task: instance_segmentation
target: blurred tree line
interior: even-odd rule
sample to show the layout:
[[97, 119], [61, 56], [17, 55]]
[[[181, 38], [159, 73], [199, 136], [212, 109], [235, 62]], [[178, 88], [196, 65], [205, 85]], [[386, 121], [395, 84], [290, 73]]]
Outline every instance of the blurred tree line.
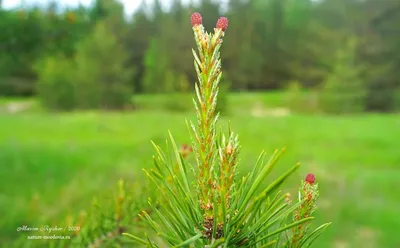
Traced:
[[148, 93], [183, 92], [188, 90], [196, 80], [191, 49], [195, 46], [189, 19], [192, 12], [197, 11], [203, 15], [205, 26], [210, 32], [219, 16], [226, 15], [230, 22], [222, 53], [224, 72], [223, 85], [231, 90], [268, 90], [285, 88], [295, 81], [303, 88], [319, 90], [323, 99], [322, 104], [331, 112], [348, 112], [369, 110], [390, 111], [400, 106], [399, 88], [400, 84], [400, 59], [400, 3], [390, 0], [318, 0], [229, 0], [223, 9], [217, 0], [192, 1], [187, 5], [178, 0], [172, 0], [171, 8], [165, 9], [158, 0], [146, 5], [143, 1], [139, 9], [129, 17], [124, 16], [124, 6], [116, 0], [95, 0], [93, 6], [61, 9], [54, 2], [45, 8], [34, 7], [11, 10], [0, 9], [0, 91], [0, 95], [15, 96], [25, 96], [39, 94], [47, 105], [62, 109], [85, 108], [119, 108], [126, 105], [132, 93]]

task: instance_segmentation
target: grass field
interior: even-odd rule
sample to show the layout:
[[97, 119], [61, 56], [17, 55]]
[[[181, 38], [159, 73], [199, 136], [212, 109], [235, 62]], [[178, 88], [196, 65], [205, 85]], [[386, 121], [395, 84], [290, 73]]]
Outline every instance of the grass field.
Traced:
[[[400, 186], [400, 114], [369, 114], [349, 116], [333, 116], [292, 114], [284, 117], [264, 116], [252, 116], [250, 109], [260, 101], [267, 107], [284, 107], [282, 95], [274, 94], [236, 94], [229, 97], [232, 108], [231, 115], [222, 118], [221, 124], [225, 126], [230, 119], [232, 127], [239, 134], [242, 147], [240, 170], [244, 172], [250, 169], [263, 149], [271, 155], [274, 149], [286, 147], [287, 151], [280, 162], [279, 170], [283, 171], [299, 161], [303, 166], [287, 185], [287, 189], [294, 193], [296, 182], [309, 172], [314, 172], [320, 185], [320, 196], [317, 222], [321, 224], [328, 221], [334, 222], [326, 233], [322, 235], [315, 247], [360, 247], [393, 248], [400, 247], [398, 232], [400, 228], [400, 195], [397, 190]], [[92, 198], [114, 187], [120, 177], [129, 181], [146, 180], [141, 169], [151, 166], [153, 150], [150, 140], [160, 144], [165, 142], [168, 129], [172, 132], [179, 143], [190, 143], [184, 119], [194, 120], [195, 116], [191, 113], [172, 113], [151, 108], [134, 112], [116, 113], [93, 112], [58, 114], [51, 114], [40, 111], [28, 111], [11, 114], [0, 111], [0, 214], [0, 244], [7, 244], [21, 235], [15, 229], [28, 221], [32, 223], [50, 221], [54, 223], [89, 206]], [[149, 96], [136, 98], [142, 105], [151, 106], [155, 101]], [[3, 98], [0, 103], [7, 102]]]

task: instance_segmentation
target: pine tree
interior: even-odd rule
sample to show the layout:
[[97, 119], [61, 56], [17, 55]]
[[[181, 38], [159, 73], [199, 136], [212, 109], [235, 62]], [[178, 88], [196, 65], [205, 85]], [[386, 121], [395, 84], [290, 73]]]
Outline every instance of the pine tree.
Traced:
[[152, 93], [168, 92], [173, 91], [173, 87], [174, 79], [171, 80], [171, 73], [173, 77], [174, 75], [169, 67], [169, 63], [168, 58], [165, 53], [160, 49], [159, 40], [156, 38], [152, 39], [144, 58], [145, 69], [143, 81], [143, 88], [145, 92]]
[[130, 103], [130, 99], [132, 94], [132, 90], [130, 81], [132, 77], [133, 69], [126, 68], [127, 54], [123, 46], [121, 46], [116, 37], [110, 34], [106, 22], [102, 21], [97, 24], [93, 33], [78, 46], [76, 60], [77, 88], [77, 100], [79, 108], [101, 108], [112, 109], [121, 108]]
[[365, 108], [365, 103], [366, 89], [361, 77], [362, 67], [361, 65], [357, 63], [356, 56], [356, 51], [357, 43], [356, 39], [353, 37], [348, 39], [344, 48], [337, 51], [336, 58], [332, 70], [327, 77], [323, 85], [321, 95], [321, 104], [324, 111], [330, 113], [350, 113], [363, 111]]

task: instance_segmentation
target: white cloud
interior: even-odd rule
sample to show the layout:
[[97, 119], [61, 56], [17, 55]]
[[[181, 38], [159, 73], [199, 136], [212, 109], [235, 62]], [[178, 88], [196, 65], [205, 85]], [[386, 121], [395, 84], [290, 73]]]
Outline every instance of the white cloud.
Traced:
[[[53, 0], [3, 0], [2, 6], [7, 9], [13, 8], [17, 8], [23, 5], [38, 5], [45, 6], [49, 4]], [[142, 0], [117, 0], [124, 4], [125, 12], [128, 16], [129, 15], [134, 12], [141, 4]], [[86, 6], [91, 5], [95, 0], [55, 0], [59, 5], [64, 7], [69, 6], [76, 6], [80, 3]], [[163, 6], [168, 7], [172, 0], [160, 0]], [[226, 5], [227, 0], [219, 0], [222, 6]], [[144, 0], [148, 3], [151, 3], [155, 0]], [[191, 0], [181, 0], [185, 4]], [[192, 2], [197, 2], [196, 0]]]
[[[45, 6], [52, 1], [50, 0], [3, 0], [3, 8], [7, 9], [20, 7], [22, 5], [38, 5]], [[129, 14], [136, 10], [140, 4], [142, 0], [118, 0], [123, 3], [125, 7], [125, 11], [128, 15]], [[94, 0], [57, 0], [58, 4], [62, 6], [76, 6], [80, 3], [86, 6], [90, 5], [93, 1]], [[169, 2], [169, 0], [163, 0], [163, 2]], [[146, 0], [146, 2], [151, 2], [151, 0]]]

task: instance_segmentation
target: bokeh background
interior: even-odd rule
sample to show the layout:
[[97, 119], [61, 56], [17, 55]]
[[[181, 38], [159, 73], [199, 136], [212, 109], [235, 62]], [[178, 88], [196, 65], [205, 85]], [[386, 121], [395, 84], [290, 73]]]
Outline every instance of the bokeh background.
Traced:
[[[254, 0], [142, 1], [132, 13], [127, 12], [123, 3], [116, 0], [96, 0], [89, 4], [67, 5], [55, 2], [21, 4], [10, 9], [11, 0], [2, 0], [0, 12], [0, 244], [5, 247], [88, 247], [113, 247], [108, 242], [130, 245], [119, 235], [121, 231], [137, 232], [146, 229], [135, 216], [146, 204], [147, 196], [157, 200], [157, 192], [148, 182], [142, 170], [151, 166], [154, 152], [150, 140], [164, 147], [167, 131], [171, 130], [179, 144], [191, 144], [185, 120], [195, 120], [192, 100], [196, 78], [191, 49], [195, 48], [190, 21], [190, 14], [197, 10], [202, 14], [205, 27], [211, 32], [219, 16], [228, 16], [229, 24], [221, 52], [224, 76], [221, 81], [218, 109], [222, 113], [221, 124], [225, 127], [230, 119], [232, 128], [239, 134], [242, 146], [240, 170], [242, 174], [251, 169], [262, 149], [270, 154], [277, 148], [288, 148], [276, 173], [282, 172], [297, 162], [302, 164], [301, 169], [284, 188], [296, 198], [296, 187], [306, 173], [313, 171], [321, 188], [316, 223], [334, 222], [314, 247], [356, 247], [393, 248], [400, 247], [400, 192], [400, 26], [400, 2], [392, 0]], [[81, 226], [83, 232], [69, 232], [74, 241], [28, 241], [26, 232], [18, 232], [17, 228], [23, 226], [40, 226], [45, 224], [55, 226]], [[116, 200], [123, 192], [118, 183], [121, 178], [125, 181], [125, 200], [121, 211]]]

